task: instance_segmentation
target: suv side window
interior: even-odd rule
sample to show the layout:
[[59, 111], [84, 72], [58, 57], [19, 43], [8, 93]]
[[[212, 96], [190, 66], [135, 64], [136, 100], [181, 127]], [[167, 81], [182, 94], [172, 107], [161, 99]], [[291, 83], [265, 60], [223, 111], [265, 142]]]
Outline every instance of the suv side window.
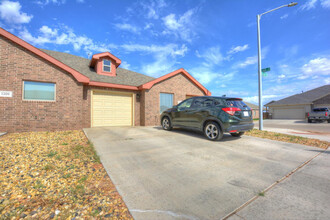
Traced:
[[214, 102], [214, 106], [220, 106], [225, 105], [225, 104], [224, 100], [220, 99], [215, 99]]
[[189, 99], [187, 100], [186, 100], [178, 105], [178, 109], [177, 107], [178, 111], [186, 110], [184, 109], [190, 108], [191, 105], [193, 101], [193, 99]]
[[209, 107], [213, 106], [213, 99], [208, 98], [204, 99], [206, 98], [195, 98], [195, 99], [192, 105], [193, 108], [205, 107]]

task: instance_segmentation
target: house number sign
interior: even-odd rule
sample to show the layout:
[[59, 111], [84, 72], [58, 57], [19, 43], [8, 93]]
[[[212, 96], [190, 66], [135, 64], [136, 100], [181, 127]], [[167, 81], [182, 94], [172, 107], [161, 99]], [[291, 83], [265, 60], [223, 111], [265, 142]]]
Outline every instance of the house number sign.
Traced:
[[12, 97], [12, 93], [13, 95], [12, 91], [0, 91], [0, 97]]

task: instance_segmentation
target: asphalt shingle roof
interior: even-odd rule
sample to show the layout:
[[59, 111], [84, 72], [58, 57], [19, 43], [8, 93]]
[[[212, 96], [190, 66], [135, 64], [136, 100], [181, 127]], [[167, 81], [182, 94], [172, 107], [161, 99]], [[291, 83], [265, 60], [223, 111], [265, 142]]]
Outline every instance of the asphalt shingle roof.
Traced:
[[40, 49], [44, 52], [77, 71], [89, 78], [92, 81], [109, 83], [134, 86], [139, 86], [153, 80], [155, 78], [148, 76], [132, 71], [118, 67], [116, 71], [116, 77], [101, 75], [97, 74], [94, 68], [89, 67], [90, 60], [85, 58], [66, 53], [54, 51], [44, 49]]
[[246, 105], [252, 109], [259, 109], [259, 106], [256, 105], [245, 101], [243, 99], [243, 101]]
[[274, 102], [269, 104], [266, 105], [268, 106], [287, 105], [307, 104], [312, 104], [312, 102], [328, 94], [330, 94], [330, 85], [325, 85], [302, 93], [291, 96], [288, 97]]

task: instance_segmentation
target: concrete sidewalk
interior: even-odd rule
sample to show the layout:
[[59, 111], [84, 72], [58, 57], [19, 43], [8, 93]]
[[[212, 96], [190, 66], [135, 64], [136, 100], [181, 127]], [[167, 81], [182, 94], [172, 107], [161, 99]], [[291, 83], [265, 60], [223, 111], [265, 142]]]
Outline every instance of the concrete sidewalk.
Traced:
[[[260, 196], [254, 201], [237, 213], [228, 219], [234, 220], [249, 219], [330, 219], [330, 161], [330, 150], [327, 150], [315, 158], [308, 164], [289, 177], [266, 192], [264, 196]], [[319, 150], [311, 149], [311, 151], [317, 151]], [[323, 152], [320, 148], [319, 152]]]
[[[279, 121], [272, 120], [265, 120], [264, 123], [263, 130], [291, 135], [321, 140], [324, 141], [330, 142], [330, 124], [320, 124], [320, 126], [322, 126], [321, 132], [315, 131], [316, 129], [315, 128], [311, 129], [308, 129], [309, 124], [304, 125], [303, 128], [298, 126], [290, 126], [293, 122], [289, 121], [286, 129], [283, 123], [280, 128], [278, 125]], [[259, 127], [259, 121], [254, 121], [254, 128], [258, 129]], [[326, 130], [325, 126], [329, 128], [329, 130]], [[284, 123], [285, 122], [281, 121], [280, 122]], [[271, 123], [273, 122], [274, 124]]]

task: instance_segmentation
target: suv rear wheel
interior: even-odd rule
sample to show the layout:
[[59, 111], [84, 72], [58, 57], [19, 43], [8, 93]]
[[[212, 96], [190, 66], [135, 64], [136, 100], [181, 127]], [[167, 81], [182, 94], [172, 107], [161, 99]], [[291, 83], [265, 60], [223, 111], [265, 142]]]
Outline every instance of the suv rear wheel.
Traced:
[[238, 132], [234, 133], [229, 133], [234, 137], [238, 137], [242, 136], [245, 132]]
[[223, 136], [223, 132], [217, 123], [213, 122], [209, 122], [205, 125], [204, 132], [205, 136], [210, 140], [215, 141], [220, 140]]
[[168, 131], [172, 129], [171, 123], [169, 118], [168, 117], [164, 117], [162, 120], [162, 126], [164, 130], [168, 130]]

